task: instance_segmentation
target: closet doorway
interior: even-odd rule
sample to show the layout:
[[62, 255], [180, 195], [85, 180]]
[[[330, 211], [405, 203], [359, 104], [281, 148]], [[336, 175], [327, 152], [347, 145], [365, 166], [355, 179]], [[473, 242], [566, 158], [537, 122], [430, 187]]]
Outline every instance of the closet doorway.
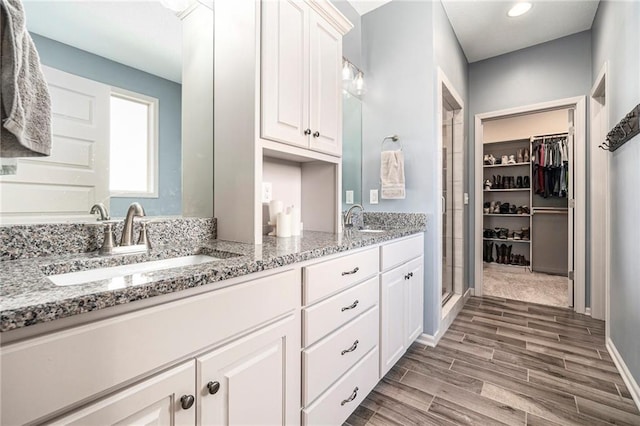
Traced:
[[570, 100], [484, 114], [476, 115], [476, 237], [475, 294], [493, 296], [555, 306], [573, 307], [584, 312], [584, 241], [585, 237], [584, 168], [585, 141], [584, 128], [584, 97]]

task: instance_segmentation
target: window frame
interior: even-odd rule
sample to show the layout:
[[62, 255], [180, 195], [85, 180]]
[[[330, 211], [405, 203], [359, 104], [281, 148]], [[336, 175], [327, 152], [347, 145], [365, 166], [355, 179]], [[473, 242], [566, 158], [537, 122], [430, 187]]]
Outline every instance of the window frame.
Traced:
[[[121, 198], [159, 198], [158, 192], [159, 184], [158, 172], [159, 166], [158, 162], [159, 142], [159, 99], [139, 93], [112, 86], [109, 99], [114, 97], [144, 104], [148, 107], [147, 122], [148, 126], [147, 131], [147, 190], [143, 192], [137, 191], [124, 191], [120, 190], [116, 191], [112, 190], [110, 186], [110, 174], [114, 169], [113, 165], [110, 157], [109, 166], [109, 191], [110, 197]], [[111, 134], [109, 137], [109, 144], [111, 144]]]

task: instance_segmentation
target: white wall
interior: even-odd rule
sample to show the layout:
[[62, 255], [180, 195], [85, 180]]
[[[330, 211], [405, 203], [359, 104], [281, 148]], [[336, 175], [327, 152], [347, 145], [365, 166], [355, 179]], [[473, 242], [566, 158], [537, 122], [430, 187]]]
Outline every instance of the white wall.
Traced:
[[[611, 157], [610, 194], [611, 217], [610, 244], [611, 249], [610, 326], [612, 340], [636, 381], [640, 382], [640, 311], [638, 305], [640, 301], [640, 263], [637, 258], [640, 251], [640, 201], [638, 189], [640, 185], [640, 135], [636, 137], [611, 154], [601, 153]], [[640, 39], [640, 1], [623, 2], [601, 1], [593, 25], [593, 61], [591, 71], [591, 81], [595, 80], [604, 62], [608, 62], [608, 84], [606, 96], [610, 113], [609, 122], [612, 127], [640, 101], [640, 49], [638, 43]]]

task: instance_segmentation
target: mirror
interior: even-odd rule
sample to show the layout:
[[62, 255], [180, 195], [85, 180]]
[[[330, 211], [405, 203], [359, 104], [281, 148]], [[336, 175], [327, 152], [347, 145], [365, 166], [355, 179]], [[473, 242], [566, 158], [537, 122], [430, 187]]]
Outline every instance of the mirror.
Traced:
[[[360, 99], [343, 90], [343, 127], [342, 190], [343, 210], [348, 209], [353, 203], [362, 204], [362, 196], [361, 192], [362, 184], [362, 103]], [[349, 199], [348, 191], [353, 191], [353, 200]]]
[[[3, 223], [11, 223], [12, 216], [26, 218], [25, 222], [37, 222], [44, 217], [75, 220], [94, 219], [88, 215], [87, 200], [91, 203], [101, 201], [109, 205], [111, 217], [123, 217], [130, 202], [140, 201], [149, 215], [173, 216], [182, 214], [182, 36], [183, 23], [176, 13], [162, 6], [159, 0], [131, 1], [127, 0], [97, 1], [75, 0], [69, 1], [23, 0], [27, 27], [33, 38], [43, 65], [96, 82], [109, 88], [123, 89], [127, 95], [142, 95], [157, 100], [157, 125], [149, 127], [148, 133], [157, 135], [157, 147], [145, 157], [152, 164], [147, 174], [151, 190], [144, 193], [129, 194], [109, 192], [109, 171], [126, 174], [133, 166], [104, 163], [104, 156], [108, 157], [109, 145], [100, 157], [83, 137], [59, 134], [60, 125], [53, 122], [57, 116], [64, 116], [71, 121], [83, 116], [95, 118], [99, 112], [90, 96], [80, 95], [75, 104], [63, 105], [73, 91], [73, 78], [67, 87], [50, 89], [54, 113], [52, 119], [53, 137], [52, 156], [17, 160], [16, 174], [0, 176], [3, 193], [0, 218]], [[212, 5], [192, 0], [187, 13], [212, 13]], [[107, 189], [97, 190], [84, 180], [90, 179]], [[16, 188], [13, 201], [8, 198], [12, 191], [5, 188]], [[213, 27], [210, 33], [201, 36], [213, 39]], [[28, 203], [20, 202], [20, 197], [31, 199]], [[101, 162], [106, 166], [101, 168], [93, 165]], [[62, 206], [56, 211], [55, 199]], [[64, 209], [73, 203], [77, 208]], [[79, 134], [86, 134], [85, 129], [80, 129]], [[110, 144], [106, 135], [102, 140]], [[66, 151], [58, 147], [66, 144]], [[27, 186], [32, 193], [24, 193]], [[202, 155], [193, 151], [193, 156]]]

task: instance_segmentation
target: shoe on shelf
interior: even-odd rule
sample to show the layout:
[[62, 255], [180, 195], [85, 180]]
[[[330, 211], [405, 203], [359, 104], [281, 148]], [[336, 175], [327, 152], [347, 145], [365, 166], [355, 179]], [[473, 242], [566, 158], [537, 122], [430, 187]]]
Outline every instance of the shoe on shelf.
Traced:
[[521, 228], [522, 234], [522, 240], [523, 240], [527, 241], [530, 240], [530, 228], [528, 227], [523, 227]]
[[523, 188], [523, 177], [521, 176], [517, 176], [516, 181], [516, 188]]
[[509, 230], [506, 228], [499, 228], [498, 237], [500, 239], [507, 239]]
[[508, 231], [508, 234], [507, 239], [512, 240], [514, 240], [514, 231]]
[[483, 161], [484, 165], [489, 165], [491, 164], [489, 159], [489, 155], [485, 154], [483, 158]]
[[493, 250], [494, 242], [488, 241], [487, 240], [488, 245], [487, 262], [491, 263], [494, 262], [493, 254]]
[[501, 175], [497, 175], [496, 178], [495, 185], [492, 187], [495, 189], [502, 189], [503, 187], [503, 179]]
[[491, 190], [493, 184], [492, 184], [491, 180], [487, 179], [484, 183], [484, 189], [487, 190]]
[[526, 188], [530, 188], [530, 177], [528, 176], [524, 176], [523, 179], [523, 187]]
[[522, 238], [522, 231], [514, 231], [513, 233], [513, 237], [514, 241], [521, 240]]
[[523, 161], [523, 149], [518, 149], [517, 152], [516, 157], [517, 163], [522, 163]]
[[524, 150], [523, 157], [524, 162], [530, 162], [530, 155], [529, 148], [525, 148]]
[[504, 164], [508, 164], [508, 161], [509, 159], [507, 155], [502, 155], [501, 160], [501, 164], [506, 165]]
[[509, 214], [509, 208], [510, 204], [508, 203], [504, 203], [500, 205], [499, 212], [501, 214]]
[[521, 207], [523, 211], [523, 214], [530, 214], [530, 210], [528, 206], [526, 205], [525, 205], [521, 206]]
[[517, 208], [515, 204], [511, 204], [510, 206], [509, 213], [512, 214], [516, 214], [517, 210]]
[[495, 165], [496, 163], [496, 158], [491, 154], [489, 154], [489, 158], [488, 158], [490, 166], [491, 165]]
[[514, 155], [509, 155], [508, 159], [507, 164], [516, 164], [516, 160]]

